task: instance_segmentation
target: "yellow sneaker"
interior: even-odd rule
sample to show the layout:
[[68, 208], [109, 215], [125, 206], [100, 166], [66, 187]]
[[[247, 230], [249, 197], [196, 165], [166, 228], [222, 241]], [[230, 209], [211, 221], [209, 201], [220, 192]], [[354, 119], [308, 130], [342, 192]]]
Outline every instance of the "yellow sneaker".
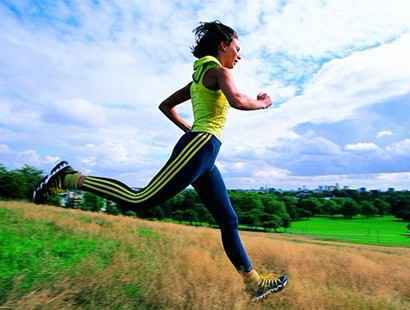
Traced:
[[266, 297], [267, 296], [272, 293], [276, 293], [284, 289], [288, 282], [288, 277], [285, 275], [280, 276], [279, 278], [274, 278], [276, 277], [272, 274], [268, 274], [264, 275], [260, 275], [261, 280], [259, 282], [256, 289], [249, 291], [250, 294], [253, 295], [252, 301], [259, 301]]

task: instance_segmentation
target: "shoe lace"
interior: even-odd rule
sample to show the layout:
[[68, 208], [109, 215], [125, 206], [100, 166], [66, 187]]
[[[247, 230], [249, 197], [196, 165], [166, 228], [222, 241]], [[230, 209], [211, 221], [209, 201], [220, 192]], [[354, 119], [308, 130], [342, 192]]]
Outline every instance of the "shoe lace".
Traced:
[[276, 287], [280, 283], [279, 279], [275, 279], [275, 276], [272, 274], [266, 274], [264, 275], [260, 275], [261, 280], [260, 281], [258, 286], [262, 288], [272, 287]]

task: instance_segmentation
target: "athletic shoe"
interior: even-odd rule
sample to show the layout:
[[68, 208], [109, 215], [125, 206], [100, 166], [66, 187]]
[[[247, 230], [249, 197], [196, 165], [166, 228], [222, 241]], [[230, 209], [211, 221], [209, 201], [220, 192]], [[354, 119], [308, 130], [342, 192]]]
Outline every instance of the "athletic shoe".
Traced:
[[36, 187], [33, 193], [33, 199], [32, 197], [33, 202], [38, 204], [45, 202], [52, 194], [63, 190], [63, 184], [64, 178], [67, 174], [78, 173], [65, 161], [61, 161], [51, 170], [49, 175], [45, 176], [39, 183]]
[[267, 296], [272, 293], [276, 293], [284, 289], [288, 282], [288, 277], [285, 275], [280, 276], [280, 277], [275, 279], [275, 278], [272, 274], [268, 274], [266, 275], [260, 275], [261, 279], [262, 280], [258, 283], [258, 287], [252, 292], [251, 293], [254, 297], [253, 296], [252, 301], [259, 301], [266, 297]]

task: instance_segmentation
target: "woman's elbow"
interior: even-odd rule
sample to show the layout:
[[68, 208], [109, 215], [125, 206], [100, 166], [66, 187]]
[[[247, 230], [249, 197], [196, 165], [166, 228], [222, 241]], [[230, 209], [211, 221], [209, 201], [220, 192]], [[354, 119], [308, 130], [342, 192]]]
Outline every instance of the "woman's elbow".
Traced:
[[158, 109], [162, 112], [164, 112], [167, 108], [165, 102], [162, 102], [158, 107]]
[[240, 110], [246, 110], [246, 107], [241, 100], [237, 99], [233, 99], [228, 101], [230, 106], [233, 108]]
[[230, 103], [230, 106], [235, 109], [240, 110], [245, 110], [245, 108], [239, 104], [234, 103]]

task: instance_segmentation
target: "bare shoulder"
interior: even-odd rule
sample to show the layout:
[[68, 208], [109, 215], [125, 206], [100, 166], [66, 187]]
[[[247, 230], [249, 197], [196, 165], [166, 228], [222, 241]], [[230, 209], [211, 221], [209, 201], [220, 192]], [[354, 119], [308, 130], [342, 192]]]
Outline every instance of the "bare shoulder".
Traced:
[[230, 70], [226, 68], [221, 66], [222, 67], [218, 67], [213, 69], [215, 73], [215, 74], [218, 78], [222, 78], [230, 76], [231, 74]]
[[221, 89], [221, 85], [223, 84], [230, 83], [231, 80], [232, 82], [232, 74], [230, 70], [224, 67], [219, 67], [208, 70], [204, 76], [203, 80], [203, 84], [208, 88], [215, 90]]
[[204, 73], [203, 82], [204, 86], [209, 89], [216, 90], [220, 89], [218, 81], [220, 78], [220, 67], [216, 68], [214, 68], [207, 70], [205, 74]]

